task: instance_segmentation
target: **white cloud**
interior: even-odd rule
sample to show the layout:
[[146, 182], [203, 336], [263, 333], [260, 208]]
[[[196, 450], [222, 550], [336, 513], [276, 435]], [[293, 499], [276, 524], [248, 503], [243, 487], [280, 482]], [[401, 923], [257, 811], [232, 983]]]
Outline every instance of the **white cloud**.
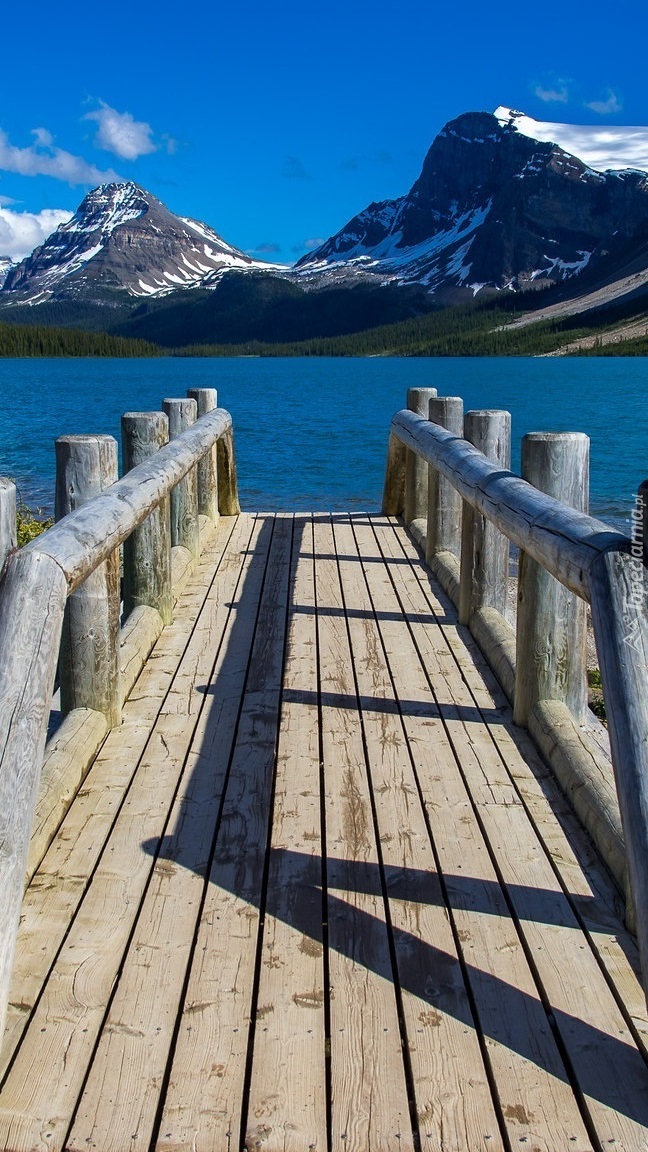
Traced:
[[8, 256], [15, 262], [27, 256], [51, 234], [59, 225], [68, 221], [74, 214], [68, 210], [60, 209], [46, 209], [37, 214], [26, 212], [16, 212], [0, 207], [0, 256]]
[[139, 156], [156, 152], [158, 147], [152, 138], [153, 131], [149, 123], [136, 121], [129, 112], [121, 113], [100, 100], [100, 107], [84, 116], [84, 120], [95, 120], [98, 126], [95, 142], [99, 147], [127, 160], [136, 160]]
[[31, 176], [46, 175], [66, 182], [71, 185], [96, 185], [108, 182], [120, 181], [120, 177], [112, 170], [103, 171], [88, 163], [82, 158], [74, 155], [55, 146], [51, 135], [46, 129], [38, 128], [33, 131], [35, 143], [28, 147], [21, 148], [11, 144], [5, 133], [0, 130], [0, 170]]
[[537, 98], [544, 102], [550, 103], [552, 102], [567, 103], [569, 99], [569, 94], [567, 86], [560, 81], [558, 86], [549, 88], [538, 85], [535, 87], [534, 92]]
[[597, 114], [605, 116], [615, 114], [621, 111], [622, 107], [622, 103], [618, 95], [608, 88], [607, 98], [602, 101], [595, 101], [587, 102], [585, 106]]

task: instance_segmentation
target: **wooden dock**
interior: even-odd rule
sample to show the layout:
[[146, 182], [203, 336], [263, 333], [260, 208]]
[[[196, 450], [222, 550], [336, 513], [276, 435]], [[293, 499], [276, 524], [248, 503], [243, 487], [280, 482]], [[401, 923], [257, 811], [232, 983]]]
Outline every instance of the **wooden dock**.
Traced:
[[636, 1152], [648, 1149], [648, 1022], [635, 939], [624, 929], [618, 892], [527, 734], [518, 726], [474, 642], [403, 529], [387, 515], [246, 515], [224, 517], [128, 700], [26, 892], [13, 972], [0, 1088], [0, 1147], [6, 1151], [195, 1152]]

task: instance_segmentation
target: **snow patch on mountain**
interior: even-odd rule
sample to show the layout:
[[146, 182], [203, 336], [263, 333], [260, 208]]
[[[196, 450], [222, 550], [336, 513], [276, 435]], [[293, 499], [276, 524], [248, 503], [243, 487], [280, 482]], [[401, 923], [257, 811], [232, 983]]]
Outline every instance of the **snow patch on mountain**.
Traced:
[[[87, 198], [69, 222], [60, 227], [69, 234], [85, 234], [99, 231], [107, 238], [119, 227], [144, 215], [147, 210], [147, 203], [140, 189], [132, 183], [101, 185]], [[81, 210], [91, 197], [92, 208], [88, 213]]]
[[648, 127], [636, 126], [615, 126], [575, 125], [538, 121], [521, 112], [500, 105], [493, 114], [501, 125], [511, 127], [527, 137], [540, 142], [556, 144], [566, 152], [577, 157], [593, 170], [600, 172], [636, 169], [643, 171], [648, 170]]
[[9, 273], [16, 265], [14, 261], [12, 261], [10, 257], [0, 256], [0, 289], [1, 289]]
[[469, 277], [471, 266], [467, 259], [475, 234], [486, 219], [491, 209], [491, 199], [484, 206], [461, 212], [456, 201], [451, 205], [451, 216], [455, 217], [449, 227], [440, 228], [419, 244], [403, 244], [403, 231], [399, 227], [400, 205], [387, 215], [382, 212], [380, 222], [390, 224], [393, 229], [376, 244], [368, 244], [364, 236], [360, 239], [355, 231], [342, 232], [337, 239], [336, 250], [311, 261], [296, 273], [301, 277], [318, 276], [340, 262], [350, 272], [377, 271], [385, 282], [392, 281], [403, 284], [421, 283], [432, 290], [447, 276], [455, 277], [460, 285]]

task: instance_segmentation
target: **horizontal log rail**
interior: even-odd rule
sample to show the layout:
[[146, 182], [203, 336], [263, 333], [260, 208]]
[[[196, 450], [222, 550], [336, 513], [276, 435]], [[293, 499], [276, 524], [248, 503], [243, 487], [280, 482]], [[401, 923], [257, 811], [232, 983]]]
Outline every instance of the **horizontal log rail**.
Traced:
[[220, 439], [232, 431], [231, 415], [221, 408], [202, 417], [185, 432], [164, 446], [153, 456], [135, 468], [104, 492], [66, 517], [24, 548], [23, 553], [46, 556], [57, 563], [65, 578], [68, 592], [72, 592], [132, 533]]
[[[644, 561], [648, 518], [643, 514], [645, 486], [640, 489], [638, 508], [639, 531], [633, 540], [591, 516], [554, 498], [480, 452], [471, 442], [434, 422], [440, 400], [430, 399], [430, 420], [417, 413], [408, 397], [408, 408], [396, 413], [391, 424], [382, 512], [399, 517], [412, 502], [405, 489], [413, 471], [407, 460], [411, 452], [428, 464], [430, 476], [427, 521], [415, 520], [409, 526], [427, 537], [426, 559], [457, 604], [463, 603], [466, 622], [496, 672], [509, 671], [499, 678], [513, 700], [515, 719], [529, 727], [544, 751], [556, 764], [582, 752], [582, 717], [568, 714], [569, 686], [559, 682], [570, 660], [581, 664], [580, 673], [585, 677], [584, 622], [581, 652], [569, 650], [578, 631], [572, 606], [545, 615], [538, 630], [538, 620], [529, 622], [529, 613], [542, 611], [529, 590], [529, 560], [536, 563], [564, 587], [589, 604], [605, 700], [620, 826], [616, 828], [614, 813], [606, 810], [594, 815], [586, 809], [605, 793], [605, 781], [595, 775], [583, 785], [581, 778], [561, 779], [567, 791], [583, 791], [585, 809], [577, 809], [601, 846], [597, 832], [606, 840], [604, 853], [612, 869], [625, 840], [626, 891], [630, 918], [634, 917], [642, 962], [644, 989], [648, 996], [648, 579]], [[514, 631], [499, 613], [483, 605], [481, 611], [465, 610], [471, 596], [459, 590], [467, 567], [458, 542], [454, 553], [448, 543], [439, 554], [430, 545], [430, 532], [436, 532], [440, 518], [437, 476], [442, 476], [471, 508], [521, 550], [520, 581], [524, 567], [528, 581], [519, 593], [517, 661]], [[546, 684], [547, 665], [551, 663], [554, 628], [564, 632], [564, 662]], [[535, 697], [524, 681], [535, 677]], [[461, 523], [456, 525], [455, 542], [462, 539]], [[489, 557], [480, 556], [480, 564], [488, 565]], [[560, 748], [563, 727], [566, 746]], [[526, 628], [521, 644], [519, 628]], [[545, 649], [537, 640], [545, 635]]]
[[[391, 432], [403, 446], [413, 451], [448, 479], [464, 500], [498, 527], [509, 540], [531, 556], [564, 585], [585, 600], [590, 601], [590, 573], [602, 554], [613, 551], [630, 553], [632, 543], [626, 536], [600, 521], [574, 509], [540, 491], [511, 471], [493, 463], [469, 442], [422, 417], [403, 409], [393, 417]], [[400, 510], [391, 514], [402, 514], [402, 500]]]
[[[3, 526], [1, 558], [4, 562], [0, 593], [0, 850], [0, 1037], [3, 1030], [33, 816], [35, 810], [66, 609], [81, 587], [162, 504], [199, 463], [215, 451], [212, 496], [223, 514], [234, 515], [239, 511], [233, 448], [232, 418], [227, 411], [202, 404], [205, 414], [116, 482], [64, 516], [59, 522], [19, 551], [14, 550], [15, 528], [8, 523], [11, 485], [0, 483]], [[119, 704], [107, 706], [108, 724], [118, 722]], [[80, 441], [109, 441], [110, 437], [80, 437]], [[114, 647], [115, 637], [111, 635], [105, 643]]]

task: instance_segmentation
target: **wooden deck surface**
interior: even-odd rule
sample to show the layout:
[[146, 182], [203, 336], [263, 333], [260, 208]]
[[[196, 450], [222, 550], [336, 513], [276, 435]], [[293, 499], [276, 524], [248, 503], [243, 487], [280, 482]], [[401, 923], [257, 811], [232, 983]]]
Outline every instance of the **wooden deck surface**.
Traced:
[[123, 727], [110, 735], [26, 894], [2, 1061], [0, 1147], [4, 1150], [262, 1152], [627, 1152], [648, 1148], [648, 1024], [633, 941], [621, 924], [616, 892], [541, 760], [512, 718], [475, 648], [400, 527], [382, 516], [245, 515], [224, 521], [125, 706]]

